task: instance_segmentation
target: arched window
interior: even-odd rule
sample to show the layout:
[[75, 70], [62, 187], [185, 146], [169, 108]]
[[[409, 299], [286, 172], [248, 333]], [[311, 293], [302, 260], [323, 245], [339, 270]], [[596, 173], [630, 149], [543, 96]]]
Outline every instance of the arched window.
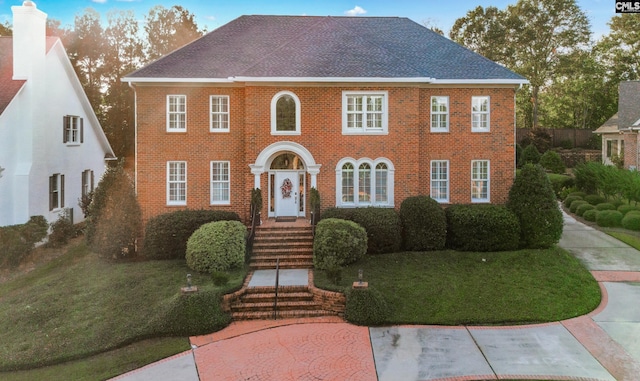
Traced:
[[342, 184], [341, 188], [342, 194], [342, 203], [354, 203], [354, 167], [352, 163], [347, 162], [342, 166], [341, 173]]
[[286, 91], [283, 91], [276, 94], [273, 98], [271, 104], [271, 131], [273, 135], [300, 135], [300, 101], [294, 93]]
[[375, 171], [375, 202], [378, 204], [387, 204], [389, 199], [388, 198], [388, 168], [387, 164], [383, 163], [377, 163]]
[[393, 178], [394, 170], [391, 162], [383, 158], [372, 160], [366, 158], [360, 159], [344, 158], [337, 163], [336, 170], [336, 206], [340, 207], [367, 206], [371, 205], [376, 206], [392, 207], [394, 199], [393, 194], [394, 182]]
[[371, 177], [372, 177], [370, 164], [366, 163], [362, 163], [359, 167], [359, 175], [358, 182], [359, 186], [358, 193], [358, 199], [359, 203], [364, 204], [371, 203]]

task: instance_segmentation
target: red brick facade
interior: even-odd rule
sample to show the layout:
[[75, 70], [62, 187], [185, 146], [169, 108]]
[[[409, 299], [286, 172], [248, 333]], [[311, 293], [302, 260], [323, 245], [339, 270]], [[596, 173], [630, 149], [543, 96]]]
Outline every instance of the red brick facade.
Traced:
[[[336, 206], [336, 165], [343, 158], [386, 158], [394, 166], [393, 205], [397, 209], [406, 197], [430, 194], [430, 160], [449, 160], [449, 203], [471, 203], [471, 160], [490, 160], [490, 203], [504, 203], [515, 174], [514, 145], [515, 86], [476, 87], [384, 84], [373, 86], [326, 84], [264, 85], [238, 84], [215, 87], [202, 85], [166, 86], [154, 84], [136, 84], [137, 128], [136, 187], [144, 219], [181, 208], [198, 209], [218, 209], [236, 211], [243, 219], [248, 220], [250, 194], [255, 177], [250, 168], [260, 153], [273, 142], [287, 141], [297, 143], [307, 149], [320, 168], [316, 178], [323, 209]], [[388, 95], [388, 135], [343, 135], [342, 92], [359, 90], [386, 91]], [[300, 101], [301, 134], [287, 136], [271, 135], [271, 103], [274, 95], [284, 90], [294, 93]], [[214, 160], [230, 161], [230, 206], [210, 205], [210, 163]], [[167, 206], [167, 161], [187, 161], [187, 187], [186, 206]], [[209, 95], [229, 95], [230, 132], [226, 133], [209, 132]], [[167, 95], [187, 95], [186, 132], [166, 132]], [[449, 96], [449, 131], [445, 133], [430, 132], [430, 96]], [[490, 96], [490, 131], [481, 133], [471, 131], [471, 96]], [[259, 177], [264, 201], [262, 216], [268, 216], [268, 175], [266, 171]], [[311, 187], [310, 177], [307, 173], [307, 188]]]

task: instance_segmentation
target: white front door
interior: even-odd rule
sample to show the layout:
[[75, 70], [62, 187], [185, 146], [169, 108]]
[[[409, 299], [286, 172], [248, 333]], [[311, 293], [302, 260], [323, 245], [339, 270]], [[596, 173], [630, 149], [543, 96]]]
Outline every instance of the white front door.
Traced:
[[276, 217], [289, 216], [298, 216], [299, 204], [299, 180], [297, 171], [286, 171], [280, 170], [275, 173], [275, 184], [274, 191], [275, 213]]

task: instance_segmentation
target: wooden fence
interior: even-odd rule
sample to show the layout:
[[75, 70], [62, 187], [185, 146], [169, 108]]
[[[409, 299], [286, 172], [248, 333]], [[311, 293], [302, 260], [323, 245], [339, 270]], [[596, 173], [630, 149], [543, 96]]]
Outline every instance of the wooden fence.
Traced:
[[[592, 130], [580, 129], [544, 129], [552, 137], [552, 146], [555, 147], [564, 146], [565, 142], [571, 142], [571, 147], [577, 147], [588, 148], [593, 135]], [[516, 129], [516, 142], [521, 143], [524, 138], [528, 135], [530, 129], [526, 129]]]

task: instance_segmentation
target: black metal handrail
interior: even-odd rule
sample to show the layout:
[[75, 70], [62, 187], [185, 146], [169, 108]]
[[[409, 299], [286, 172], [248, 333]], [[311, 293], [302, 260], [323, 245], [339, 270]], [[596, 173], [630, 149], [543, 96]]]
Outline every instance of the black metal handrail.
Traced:
[[277, 305], [278, 299], [279, 279], [279, 257], [276, 261], [276, 267], [275, 286], [275, 290], [274, 307], [274, 311], [273, 316], [274, 320], [277, 320]]
[[255, 235], [256, 227], [259, 220], [259, 213], [260, 215], [259, 209], [252, 206], [251, 211], [251, 224], [250, 231], [248, 235], [246, 241], [245, 262], [247, 265], [250, 261]]

